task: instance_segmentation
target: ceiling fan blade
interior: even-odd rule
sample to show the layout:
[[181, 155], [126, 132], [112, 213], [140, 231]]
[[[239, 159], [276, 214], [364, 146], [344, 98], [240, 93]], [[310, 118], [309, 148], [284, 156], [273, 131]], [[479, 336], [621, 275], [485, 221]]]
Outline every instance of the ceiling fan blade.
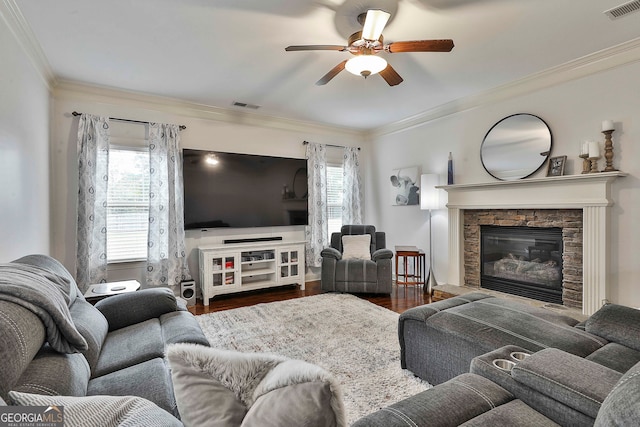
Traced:
[[390, 14], [382, 10], [371, 9], [367, 11], [367, 12], [362, 32], [362, 36], [365, 40], [374, 41], [379, 39], [386, 24], [390, 17]]
[[346, 46], [332, 45], [296, 45], [292, 46], [285, 47], [285, 51], [299, 51], [320, 50], [344, 51], [348, 48]]
[[347, 60], [344, 60], [332, 69], [319, 80], [316, 83], [316, 85], [325, 85], [339, 73], [344, 70]]
[[404, 80], [393, 68], [389, 63], [386, 68], [378, 73], [383, 77], [383, 78], [390, 86], [394, 86], [399, 84]]
[[428, 40], [406, 41], [394, 42], [389, 44], [385, 48], [389, 53], [410, 52], [448, 52], [452, 50], [454, 46], [453, 40], [447, 39], [442, 40]]

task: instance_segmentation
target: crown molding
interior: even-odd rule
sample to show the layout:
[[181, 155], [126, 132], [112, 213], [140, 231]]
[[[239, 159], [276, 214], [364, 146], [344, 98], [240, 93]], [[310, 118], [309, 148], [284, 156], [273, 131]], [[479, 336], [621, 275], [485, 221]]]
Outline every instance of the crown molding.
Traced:
[[607, 49], [601, 50], [574, 60], [525, 77], [477, 94], [455, 100], [419, 114], [371, 130], [366, 134], [369, 139], [408, 130], [417, 127], [434, 120], [492, 103], [523, 95], [622, 66], [640, 60], [640, 38], [636, 38]]
[[33, 65], [35, 69], [50, 91], [56, 83], [56, 77], [35, 35], [17, 5], [13, 0], [0, 0], [0, 15], [3, 19], [16, 40]]
[[122, 105], [125, 101], [127, 105], [143, 109], [159, 111], [194, 118], [219, 121], [242, 125], [263, 127], [289, 131], [296, 131], [310, 133], [348, 135], [364, 139], [365, 132], [351, 128], [327, 125], [316, 122], [310, 122], [228, 109], [190, 102], [174, 98], [160, 96], [65, 80], [59, 80], [54, 88], [53, 94], [55, 99], [83, 100], [93, 102], [97, 101], [107, 104]]

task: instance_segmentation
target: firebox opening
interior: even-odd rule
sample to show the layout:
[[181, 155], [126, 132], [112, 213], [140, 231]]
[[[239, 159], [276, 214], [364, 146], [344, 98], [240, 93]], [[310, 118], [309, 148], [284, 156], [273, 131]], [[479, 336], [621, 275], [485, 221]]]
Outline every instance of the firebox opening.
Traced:
[[562, 286], [563, 280], [562, 267], [562, 254], [563, 244], [561, 228], [514, 227], [509, 226], [481, 226], [481, 246], [480, 250], [481, 268], [481, 287], [548, 302], [562, 304]]

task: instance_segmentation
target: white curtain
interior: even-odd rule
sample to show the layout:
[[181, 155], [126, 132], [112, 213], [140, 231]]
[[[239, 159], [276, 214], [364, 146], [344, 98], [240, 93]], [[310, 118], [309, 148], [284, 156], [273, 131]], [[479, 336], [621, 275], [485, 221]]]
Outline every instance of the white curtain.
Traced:
[[322, 258], [320, 254], [323, 248], [328, 245], [328, 238], [327, 223], [328, 219], [327, 210], [327, 179], [326, 146], [321, 144], [313, 143], [307, 143], [306, 153], [308, 174], [308, 188], [309, 224], [306, 228], [306, 260], [307, 266], [314, 267], [321, 267]]
[[149, 128], [150, 183], [148, 249], [147, 264], [147, 286], [170, 286], [176, 293], [179, 289], [180, 282], [191, 278], [187, 264], [184, 237], [185, 239], [183, 212], [184, 203], [182, 173], [182, 156], [179, 146], [179, 129], [178, 125], [150, 123]]
[[362, 198], [362, 182], [359, 163], [359, 152], [358, 148], [350, 147], [345, 147], [343, 158], [343, 195], [342, 224], [346, 225], [355, 224], [362, 224], [363, 213]]
[[106, 282], [107, 278], [107, 210], [108, 167], [109, 151], [109, 119], [105, 117], [100, 117], [87, 114], [82, 114], [79, 121], [77, 143], [79, 179], [78, 203], [76, 280], [81, 290], [85, 291], [89, 285]]

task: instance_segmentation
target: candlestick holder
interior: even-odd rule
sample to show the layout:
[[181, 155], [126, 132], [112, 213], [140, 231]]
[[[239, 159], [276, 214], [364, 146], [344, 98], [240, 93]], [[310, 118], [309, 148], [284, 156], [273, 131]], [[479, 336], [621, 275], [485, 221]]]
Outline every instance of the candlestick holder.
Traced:
[[583, 159], [582, 168], [582, 172], [580, 173], [585, 174], [590, 173], [590, 166], [589, 155], [587, 154], [582, 154], [578, 156]]
[[589, 173], [599, 173], [598, 169], [597, 162], [600, 157], [600, 156], [596, 157], [589, 157], [588, 159], [590, 162], [590, 169]]
[[613, 159], [614, 155], [612, 138], [612, 134], [615, 130], [607, 130], [602, 132], [605, 136], [605, 151], [604, 158], [605, 156], [606, 165], [603, 172], [618, 171], [613, 166]]

